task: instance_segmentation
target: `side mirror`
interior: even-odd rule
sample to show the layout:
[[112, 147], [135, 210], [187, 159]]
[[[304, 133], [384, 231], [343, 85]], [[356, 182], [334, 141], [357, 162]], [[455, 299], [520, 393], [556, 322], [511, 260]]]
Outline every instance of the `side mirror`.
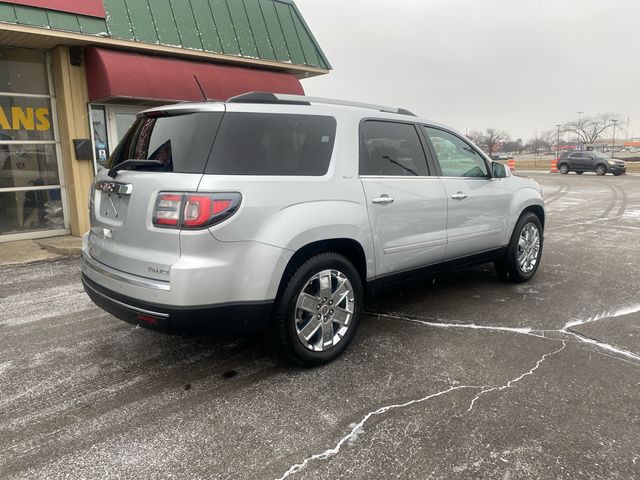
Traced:
[[492, 170], [493, 178], [505, 178], [508, 176], [507, 172], [507, 168], [504, 164], [496, 162], [492, 162]]

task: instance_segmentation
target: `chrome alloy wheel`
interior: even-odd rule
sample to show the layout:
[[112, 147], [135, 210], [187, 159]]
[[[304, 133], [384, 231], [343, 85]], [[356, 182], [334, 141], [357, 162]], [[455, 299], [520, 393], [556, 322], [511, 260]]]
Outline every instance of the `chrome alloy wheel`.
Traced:
[[308, 349], [312, 351], [325, 351], [337, 345], [345, 335], [350, 326], [354, 311], [354, 291], [351, 283], [345, 275], [339, 271], [332, 269], [322, 271], [312, 276], [305, 284], [296, 301], [295, 316], [295, 324], [296, 332], [301, 343]]
[[530, 222], [525, 225], [521, 232], [518, 245], [517, 258], [518, 265], [521, 271], [526, 274], [534, 270], [538, 260], [540, 249], [540, 233], [538, 228], [535, 224]]

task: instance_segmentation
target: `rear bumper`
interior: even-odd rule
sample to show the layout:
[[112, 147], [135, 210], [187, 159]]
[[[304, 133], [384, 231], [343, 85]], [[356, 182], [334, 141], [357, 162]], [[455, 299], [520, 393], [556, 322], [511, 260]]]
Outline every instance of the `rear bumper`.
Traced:
[[[92, 281], [110, 291], [143, 302], [181, 309], [195, 305], [250, 304], [272, 301], [276, 296], [284, 270], [293, 252], [257, 242], [220, 242], [213, 238], [209, 231], [183, 236], [181, 241], [182, 251], [177, 261], [165, 268], [171, 271], [160, 279], [153, 272], [145, 275], [138, 269], [129, 268], [127, 261], [129, 249], [113, 241], [109, 247], [111, 263], [91, 254], [92, 239], [95, 235], [89, 237], [82, 255], [82, 273]], [[149, 267], [155, 266], [153, 252], [145, 252]]]
[[107, 312], [124, 321], [142, 327], [171, 334], [199, 335], [236, 333], [252, 333], [264, 331], [268, 326], [273, 305], [273, 301], [209, 305], [186, 307], [170, 307], [134, 299], [108, 289], [99, 285], [83, 273], [82, 282], [85, 290], [94, 303]]

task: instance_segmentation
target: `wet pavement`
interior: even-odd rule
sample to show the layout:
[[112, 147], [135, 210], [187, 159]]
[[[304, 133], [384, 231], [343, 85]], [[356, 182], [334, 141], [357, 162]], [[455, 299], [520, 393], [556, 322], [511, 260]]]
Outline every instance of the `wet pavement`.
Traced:
[[357, 337], [345, 355], [328, 366], [311, 370], [295, 370], [279, 362], [263, 345], [261, 338], [197, 338], [171, 337], [130, 326], [95, 308], [81, 289], [77, 257], [0, 268], [0, 479], [159, 479], [163, 478], [258, 479], [389, 479], [640, 479], [640, 177], [532, 174], [544, 187], [548, 213], [543, 263], [536, 277], [528, 284], [512, 285], [501, 282], [490, 265], [447, 274], [379, 296], [369, 306]]

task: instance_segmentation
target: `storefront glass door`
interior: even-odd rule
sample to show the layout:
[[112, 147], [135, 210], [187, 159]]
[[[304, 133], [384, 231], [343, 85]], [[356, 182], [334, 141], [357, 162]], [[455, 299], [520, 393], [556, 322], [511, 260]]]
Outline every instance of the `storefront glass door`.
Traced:
[[94, 104], [90, 106], [92, 129], [92, 139], [94, 146], [94, 156], [96, 171], [105, 167], [108, 158], [135, 120], [137, 113], [149, 107], [135, 106], [126, 106]]
[[60, 163], [60, 144], [57, 131], [56, 106], [47, 53], [41, 51], [0, 47], [0, 242], [68, 233], [69, 224], [66, 215], [66, 202], [63, 173]]

